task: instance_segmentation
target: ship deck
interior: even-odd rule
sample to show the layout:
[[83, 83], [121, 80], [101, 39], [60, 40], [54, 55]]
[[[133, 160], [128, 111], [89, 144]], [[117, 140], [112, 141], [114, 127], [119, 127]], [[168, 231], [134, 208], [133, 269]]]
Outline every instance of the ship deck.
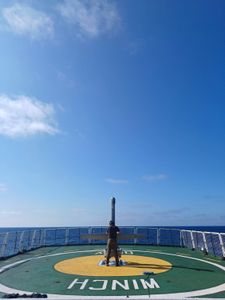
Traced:
[[44, 247], [0, 261], [0, 296], [13, 293], [24, 294], [38, 293], [47, 294], [49, 298], [58, 298], [62, 299], [71, 298], [75, 299], [88, 298], [147, 298], [158, 299], [198, 297], [211, 298], [225, 298], [225, 262], [215, 256], [205, 255], [201, 252], [179, 247], [147, 246], [129, 245], [121, 246], [123, 253], [122, 257], [123, 265], [118, 267], [112, 265], [108, 267], [100, 263], [104, 258], [103, 253], [104, 245], [87, 245], [85, 246], [72, 246]]

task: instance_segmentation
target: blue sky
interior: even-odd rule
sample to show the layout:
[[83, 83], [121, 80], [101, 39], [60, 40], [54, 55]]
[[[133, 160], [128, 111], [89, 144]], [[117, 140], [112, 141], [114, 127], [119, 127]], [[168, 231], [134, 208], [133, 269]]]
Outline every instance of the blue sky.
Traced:
[[83, 1], [78, 0], [46, 1], [14, 1], [2, 0], [0, 4], [0, 218], [0, 226], [55, 226], [106, 225], [110, 217], [110, 199], [113, 195], [117, 200], [117, 224], [125, 225], [224, 225], [225, 215], [225, 70], [224, 17], [225, 1], [158, 1], [105, 1], [101, 0]]

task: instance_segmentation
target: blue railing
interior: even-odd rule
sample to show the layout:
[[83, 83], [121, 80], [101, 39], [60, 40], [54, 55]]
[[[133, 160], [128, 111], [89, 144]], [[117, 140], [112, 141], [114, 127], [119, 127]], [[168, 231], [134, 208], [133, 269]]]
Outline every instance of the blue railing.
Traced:
[[[75, 227], [72, 228], [35, 229], [22, 231], [4, 233], [0, 233], [0, 258], [5, 258], [34, 249], [41, 247], [48, 246], [82, 245], [93, 244], [105, 244], [106, 240], [97, 240], [89, 239], [87, 235], [90, 234], [101, 234], [106, 232], [106, 227]], [[225, 233], [216, 233], [196, 231], [162, 228], [140, 227], [120, 227], [123, 234], [135, 234], [142, 235], [130, 240], [121, 240], [119, 244], [153, 245], [186, 247], [192, 249], [201, 250], [216, 256], [223, 258], [225, 258]], [[82, 236], [86, 234], [86, 238]]]

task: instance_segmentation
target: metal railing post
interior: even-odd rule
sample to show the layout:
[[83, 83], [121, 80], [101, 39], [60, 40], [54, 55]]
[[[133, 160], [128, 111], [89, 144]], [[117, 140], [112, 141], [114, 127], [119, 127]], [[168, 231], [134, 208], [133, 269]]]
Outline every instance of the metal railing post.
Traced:
[[160, 245], [160, 230], [162, 229], [158, 228], [156, 229], [157, 231], [157, 245]]
[[222, 249], [223, 257], [224, 259], [225, 257], [225, 249], [224, 244], [222, 238], [222, 236], [219, 232], [218, 236], [219, 234], [219, 238], [221, 249]]
[[184, 240], [183, 236], [183, 232], [184, 231], [180, 230], [180, 246], [181, 248], [184, 244], [183, 240]]
[[205, 234], [206, 233], [202, 232], [202, 235], [205, 249], [207, 252], [208, 254], [208, 247]]
[[192, 245], [192, 249], [195, 249], [195, 243], [193, 235], [193, 233], [191, 230], [190, 232]]
[[65, 237], [65, 245], [69, 244], [68, 243], [69, 233], [69, 228], [66, 228]]

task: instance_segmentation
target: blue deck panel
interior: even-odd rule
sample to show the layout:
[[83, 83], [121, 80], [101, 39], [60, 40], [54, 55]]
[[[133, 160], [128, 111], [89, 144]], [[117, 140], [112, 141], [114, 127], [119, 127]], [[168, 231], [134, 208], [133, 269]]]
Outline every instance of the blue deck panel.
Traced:
[[[90, 230], [92, 234], [106, 234], [107, 228], [108, 227], [92, 227], [91, 230]], [[106, 240], [94, 240], [94, 239], [90, 242], [93, 244], [106, 244]]]
[[139, 234], [143, 235], [143, 237], [141, 238], [137, 238], [136, 241], [137, 244], [157, 245], [157, 230], [159, 229], [155, 228], [137, 227], [136, 233]]
[[23, 251], [27, 251], [31, 249], [32, 237], [33, 231], [25, 231], [23, 235], [22, 244], [21, 250]]
[[212, 234], [210, 233], [205, 233], [206, 239], [208, 250], [209, 253], [215, 255], [215, 253], [213, 243]]
[[192, 245], [191, 232], [189, 231], [182, 231], [183, 237], [183, 242], [185, 247], [192, 249], [193, 246]]
[[43, 230], [36, 230], [35, 238], [34, 239], [33, 244], [33, 248], [37, 248], [41, 246], [42, 231]]
[[55, 233], [55, 244], [58, 245], [65, 245], [66, 231], [66, 229], [57, 229]]
[[160, 245], [171, 246], [180, 246], [181, 244], [180, 234], [180, 230], [172, 229], [163, 229], [163, 228], [159, 230], [159, 243]]
[[80, 228], [72, 228], [68, 229], [67, 245], [71, 245], [80, 244]]
[[205, 246], [203, 238], [203, 234], [200, 232], [193, 232], [193, 236], [196, 250], [197, 249], [200, 250], [205, 248]]
[[[135, 232], [135, 228], [133, 227], [121, 227], [120, 230], [121, 234], [134, 234]], [[134, 244], [134, 239], [130, 239], [132, 240], [120, 240], [120, 243], [123, 244]]]
[[88, 234], [89, 232], [89, 227], [85, 228], [80, 228], [80, 237], [79, 238], [80, 244], [84, 245], [85, 244], [89, 244], [89, 240], [87, 239], [82, 239], [81, 236], [83, 234]]
[[223, 257], [223, 253], [220, 242], [219, 237], [219, 235], [217, 234], [211, 234], [212, 238], [212, 242], [214, 250], [214, 255], [219, 257]]

